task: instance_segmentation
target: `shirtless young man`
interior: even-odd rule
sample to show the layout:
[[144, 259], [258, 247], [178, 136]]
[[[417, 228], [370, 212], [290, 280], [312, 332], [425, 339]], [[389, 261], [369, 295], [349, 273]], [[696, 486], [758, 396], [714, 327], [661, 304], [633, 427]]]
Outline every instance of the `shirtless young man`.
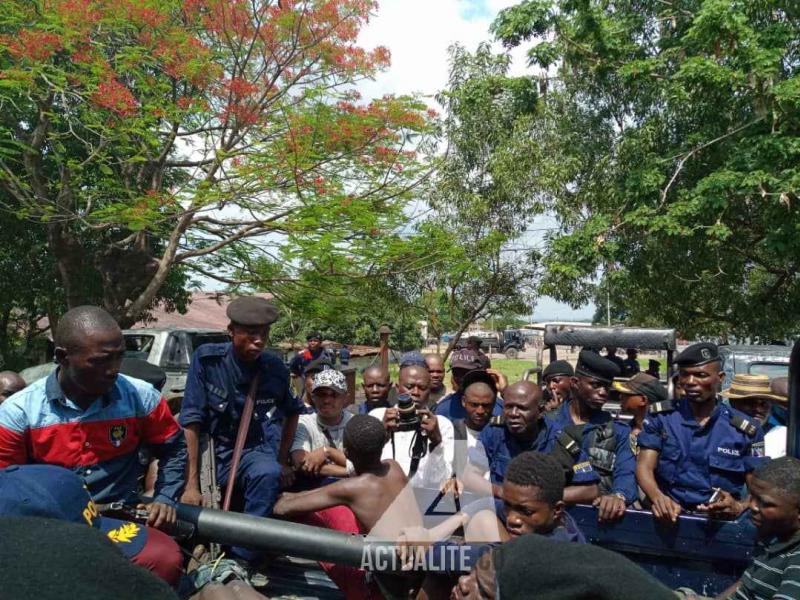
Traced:
[[[368, 415], [354, 415], [345, 427], [343, 443], [346, 457], [353, 463], [355, 475], [313, 490], [297, 493], [283, 493], [273, 510], [275, 516], [291, 517], [313, 513], [330, 528], [369, 535], [380, 540], [395, 541], [406, 527], [419, 525], [422, 521], [413, 493], [408, 485], [408, 480], [399, 464], [391, 459], [380, 461], [387, 434], [380, 420]], [[375, 594], [374, 588], [365, 592], [364, 572], [349, 568], [329, 568], [323, 563], [324, 568], [348, 598], [364, 598]], [[357, 531], [350, 530], [347, 525], [339, 527], [348, 521], [340, 515], [343, 508], [353, 512], [357, 526]], [[396, 583], [380, 577], [379, 586]], [[333, 519], [328, 511], [340, 511]]]

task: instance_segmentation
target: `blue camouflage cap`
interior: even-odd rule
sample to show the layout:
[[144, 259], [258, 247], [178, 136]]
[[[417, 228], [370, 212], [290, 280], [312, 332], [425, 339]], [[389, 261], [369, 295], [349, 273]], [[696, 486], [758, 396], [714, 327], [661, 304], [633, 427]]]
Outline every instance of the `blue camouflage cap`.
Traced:
[[0, 471], [0, 516], [7, 517], [27, 516], [48, 518], [85, 524], [100, 530], [129, 558], [137, 555], [143, 548], [147, 538], [146, 526], [101, 516], [81, 478], [68, 469], [52, 465], [14, 465]]

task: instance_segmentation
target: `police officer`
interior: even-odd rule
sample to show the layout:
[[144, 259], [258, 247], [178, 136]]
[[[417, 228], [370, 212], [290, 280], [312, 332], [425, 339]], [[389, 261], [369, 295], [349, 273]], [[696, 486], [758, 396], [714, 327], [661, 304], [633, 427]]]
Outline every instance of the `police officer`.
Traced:
[[639, 450], [637, 470], [638, 483], [652, 504], [653, 515], [659, 520], [675, 522], [683, 509], [703, 511], [716, 518], [733, 519], [747, 507], [741, 496], [750, 473], [764, 460], [764, 435], [756, 420], [720, 402], [718, 394], [724, 375], [717, 345], [704, 342], [691, 345], [676, 357], [679, 384], [684, 394], [676, 403], [660, 404], [659, 408], [652, 407], [638, 438]]
[[570, 397], [571, 379], [574, 375], [574, 370], [571, 364], [565, 360], [557, 360], [552, 362], [543, 370], [542, 375], [545, 386], [545, 401], [544, 410], [548, 411], [556, 409], [564, 403], [569, 401]]
[[[518, 381], [505, 388], [502, 418], [494, 417], [487, 426], [483, 428], [479, 435], [477, 444], [468, 450], [468, 463], [464, 471], [463, 479], [465, 487], [477, 493], [489, 493], [498, 498], [502, 498], [502, 485], [507, 467], [512, 458], [526, 451], [544, 451], [550, 436], [550, 423], [540, 416], [541, 389], [530, 381]], [[490, 481], [485, 481], [485, 474], [488, 470]]]
[[[229, 303], [226, 313], [230, 320], [228, 327], [231, 342], [202, 345], [194, 352], [189, 370], [179, 422], [185, 428], [189, 457], [189, 467], [183, 503], [201, 504], [198, 468], [199, 436], [201, 432], [210, 434], [215, 443], [217, 482], [226, 486], [241, 416], [252, 380], [258, 376], [253, 413], [236, 479], [236, 487], [244, 493], [244, 513], [265, 517], [270, 515], [281, 487], [290, 485], [293, 478], [288, 462], [289, 450], [303, 405], [290, 391], [288, 371], [280, 358], [264, 350], [270, 326], [277, 318], [277, 310], [266, 300], [256, 297], [240, 297]], [[233, 555], [246, 563], [254, 562], [259, 556], [246, 548], [232, 548]]]
[[[470, 349], [461, 349], [453, 352], [450, 359], [451, 383], [454, 391], [441, 399], [435, 407], [435, 413], [451, 420], [464, 419], [466, 415], [463, 405], [463, 391], [462, 382], [465, 375], [471, 371], [483, 368], [483, 363], [478, 353]], [[499, 416], [502, 412], [502, 401], [499, 397], [494, 408], [493, 416]], [[498, 391], [502, 393], [502, 385], [498, 387]]]
[[570, 400], [562, 405], [558, 412], [548, 415], [551, 425], [551, 438], [547, 446], [563, 463], [571, 479], [564, 492], [564, 502], [569, 503], [592, 503], [598, 507], [598, 517], [604, 521], [617, 519], [623, 516], [626, 506], [638, 499], [635, 477], [635, 459], [630, 448], [630, 428], [626, 425], [614, 422], [611, 415], [601, 409], [608, 398], [609, 386], [621, 370], [616, 364], [594, 352], [583, 350], [580, 354], [571, 383]]

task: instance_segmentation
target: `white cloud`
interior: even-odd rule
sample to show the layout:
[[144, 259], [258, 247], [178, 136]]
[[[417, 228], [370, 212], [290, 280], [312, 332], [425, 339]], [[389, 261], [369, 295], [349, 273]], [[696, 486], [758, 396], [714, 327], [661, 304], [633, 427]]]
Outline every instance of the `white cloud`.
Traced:
[[[390, 50], [392, 58], [390, 67], [371, 81], [362, 82], [358, 89], [366, 99], [380, 97], [386, 94], [402, 95], [416, 93], [426, 96], [428, 103], [439, 110], [432, 96], [446, 87], [448, 78], [448, 47], [457, 42], [473, 51], [482, 41], [490, 41], [489, 26], [499, 11], [518, 2], [520, 0], [381, 0], [377, 14], [361, 32], [358, 44], [366, 48], [385, 46]], [[591, 305], [575, 310], [550, 298], [540, 298], [535, 310], [536, 318], [566, 320], [592, 317], [595, 308]], [[525, 60], [525, 46], [513, 51], [512, 73], [521, 74], [527, 71]], [[496, 45], [498, 53], [502, 49]]]
[[457, 42], [473, 51], [480, 42], [491, 39], [488, 30], [492, 20], [499, 10], [516, 2], [507, 0], [381, 0], [377, 14], [362, 31], [358, 42], [365, 47], [386, 46], [392, 53], [392, 65], [388, 70], [378, 75], [374, 81], [363, 82], [359, 87], [366, 98], [379, 97], [385, 94], [399, 94], [418, 93], [431, 96], [445, 87], [448, 79], [448, 47]]

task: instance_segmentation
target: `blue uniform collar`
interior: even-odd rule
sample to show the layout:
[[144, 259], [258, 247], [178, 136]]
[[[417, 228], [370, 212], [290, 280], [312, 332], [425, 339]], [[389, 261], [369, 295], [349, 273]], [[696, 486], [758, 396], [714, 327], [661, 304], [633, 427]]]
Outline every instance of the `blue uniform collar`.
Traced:
[[242, 385], [249, 384], [257, 371], [263, 364], [264, 353], [263, 352], [253, 364], [247, 364], [236, 357], [233, 348], [232, 343], [230, 343], [224, 358], [225, 363], [237, 384]]
[[[569, 409], [572, 402], [577, 402], [577, 400], [570, 399], [568, 402], [563, 402], [559, 411], [559, 418], [566, 424], [575, 424]], [[592, 424], [601, 425], [606, 423], [612, 418], [610, 414], [602, 410], [591, 412], [588, 423]]]
[[550, 423], [544, 418], [540, 416], [538, 423], [538, 431], [536, 437], [528, 442], [523, 442], [514, 437], [506, 427], [504, 429], [507, 442], [515, 451], [514, 455], [530, 450], [538, 450], [543, 447], [549, 437]]
[[[693, 414], [688, 400], [682, 399], [677, 402], [677, 407], [683, 419], [684, 424], [689, 426], [700, 427]], [[722, 411], [726, 409], [725, 405], [717, 399], [715, 409], [714, 409], [704, 427], [708, 428], [712, 427], [718, 418]]]
[[[58, 374], [61, 367], [57, 367], [47, 378], [45, 384], [45, 392], [47, 400], [51, 402], [57, 402], [64, 406], [78, 410], [82, 410], [78, 406], [67, 398], [62, 389], [58, 380]], [[118, 394], [116, 381], [111, 390], [106, 394], [100, 397], [102, 401], [103, 405], [109, 405]]]

